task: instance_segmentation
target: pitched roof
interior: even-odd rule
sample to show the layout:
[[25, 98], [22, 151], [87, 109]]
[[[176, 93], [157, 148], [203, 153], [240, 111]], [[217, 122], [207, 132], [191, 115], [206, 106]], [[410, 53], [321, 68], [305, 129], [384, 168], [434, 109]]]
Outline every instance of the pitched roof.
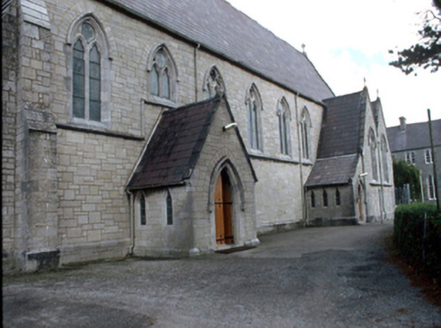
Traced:
[[175, 185], [180, 183], [189, 178], [194, 167], [198, 159], [208, 133], [214, 114], [220, 103], [220, 98], [213, 98], [209, 100], [189, 105], [176, 109], [165, 111], [154, 133], [141, 160], [136, 169], [128, 185], [128, 189], [146, 188], [150, 187]]
[[365, 90], [351, 94], [324, 100], [326, 106], [326, 110], [321, 131], [318, 152], [318, 158], [332, 157], [357, 153], [360, 146], [360, 137], [362, 125], [364, 122], [363, 117], [364, 109], [366, 105], [367, 98]]
[[307, 180], [304, 187], [310, 187], [332, 185], [337, 185], [348, 184], [353, 176], [354, 176], [358, 161], [358, 154], [335, 157], [330, 158], [318, 159], [315, 164], [312, 171]]
[[330, 88], [318, 73], [307, 57], [244, 14], [233, 7], [224, 0], [102, 0], [126, 9], [133, 14], [156, 24], [194, 43], [198, 43], [203, 47], [282, 85], [293, 91], [298, 92], [303, 96], [319, 102], [334, 95]]
[[[393, 152], [430, 147], [429, 125], [428, 122], [419, 122], [421, 123], [406, 124], [406, 128], [403, 132], [399, 126], [387, 128], [387, 134], [391, 151]], [[432, 123], [433, 141], [435, 145], [441, 146], [441, 119], [437, 120], [433, 120]]]
[[[231, 123], [235, 121], [225, 97], [216, 97], [164, 112], [136, 168], [127, 185], [127, 189], [144, 189], [158, 187], [178, 185], [190, 178], [208, 136], [216, 111], [224, 101]], [[253, 177], [257, 182], [257, 178], [239, 131], [234, 129], [252, 173]]]

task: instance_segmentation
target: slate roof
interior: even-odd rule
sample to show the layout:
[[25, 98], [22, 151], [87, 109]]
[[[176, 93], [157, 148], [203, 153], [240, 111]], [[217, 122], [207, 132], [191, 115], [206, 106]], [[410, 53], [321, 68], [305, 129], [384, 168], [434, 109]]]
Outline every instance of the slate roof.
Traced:
[[330, 185], [339, 185], [348, 184], [353, 176], [354, 176], [358, 161], [358, 154], [329, 158], [319, 159], [317, 160], [311, 173], [308, 178], [307, 182], [305, 183], [305, 187], [323, 186]]
[[[226, 101], [226, 107], [232, 122], [235, 122], [233, 117], [226, 98], [217, 97], [206, 100], [163, 112], [161, 119], [156, 128], [127, 186], [127, 189], [143, 189], [176, 185], [183, 184], [185, 180], [190, 178], [208, 136], [214, 116], [222, 101]], [[236, 128], [235, 131], [251, 170], [253, 176], [256, 182], [257, 178], [239, 131]]]
[[303, 96], [318, 102], [334, 96], [333, 92], [321, 77], [307, 57], [244, 14], [236, 9], [224, 0], [101, 0], [126, 9], [133, 14], [152, 22], [192, 42], [200, 44], [202, 48], [208, 49], [275, 82], [280, 84], [295, 92], [299, 92]]
[[326, 110], [320, 137], [320, 141], [318, 151], [318, 158], [332, 157], [357, 153], [360, 146], [360, 142], [361, 128], [364, 123], [362, 120], [367, 99], [365, 91], [363, 91], [351, 94], [324, 100], [326, 106]]
[[364, 130], [364, 119], [366, 102], [368, 101], [367, 88], [359, 92], [328, 99], [324, 100], [326, 108], [321, 131], [317, 159], [305, 185], [307, 187], [343, 184], [349, 183], [351, 178], [354, 176], [358, 161], [358, 154]]
[[[428, 122], [422, 122], [420, 123], [406, 124], [406, 130], [401, 132], [400, 126], [398, 126], [387, 128], [387, 134], [391, 151], [394, 152], [404, 151], [413, 149], [426, 148], [430, 147], [429, 124]], [[441, 146], [441, 119], [437, 120], [433, 120], [432, 125], [433, 139], [434, 145]]]
[[190, 177], [193, 169], [198, 159], [208, 133], [214, 114], [220, 103], [220, 98], [214, 98], [209, 100], [189, 105], [176, 109], [165, 111], [148, 145], [146, 150], [131, 179], [128, 185], [128, 189], [133, 189], [163, 186], [167, 186], [179, 184]]

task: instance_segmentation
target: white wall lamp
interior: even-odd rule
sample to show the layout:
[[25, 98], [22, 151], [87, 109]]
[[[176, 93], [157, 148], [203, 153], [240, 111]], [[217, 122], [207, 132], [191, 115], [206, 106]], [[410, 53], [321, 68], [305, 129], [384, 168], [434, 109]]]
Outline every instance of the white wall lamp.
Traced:
[[223, 131], [226, 131], [231, 128], [237, 127], [237, 123], [236, 122], [232, 122], [234, 123], [231, 123], [223, 127]]

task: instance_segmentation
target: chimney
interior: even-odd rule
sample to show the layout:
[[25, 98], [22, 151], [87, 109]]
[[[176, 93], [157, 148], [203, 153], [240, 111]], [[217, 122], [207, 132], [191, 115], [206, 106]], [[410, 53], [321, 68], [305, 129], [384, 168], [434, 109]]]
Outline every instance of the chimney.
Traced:
[[406, 119], [405, 117], [401, 117], [399, 118], [400, 122], [400, 131], [405, 131], [406, 129]]

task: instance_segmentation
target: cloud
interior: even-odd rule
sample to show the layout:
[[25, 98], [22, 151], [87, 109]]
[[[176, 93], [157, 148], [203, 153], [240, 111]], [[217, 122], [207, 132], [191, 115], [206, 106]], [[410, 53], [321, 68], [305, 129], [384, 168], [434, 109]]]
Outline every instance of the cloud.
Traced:
[[432, 109], [432, 119], [441, 119], [441, 102], [439, 98], [441, 82], [441, 72], [431, 74], [425, 71], [420, 71], [417, 76], [407, 76], [398, 69], [387, 64], [395, 58], [388, 53], [390, 49], [399, 50], [408, 47], [418, 41], [417, 30], [422, 21], [415, 13], [431, 8], [431, 0], [372, 0], [368, 1], [354, 0], [318, 0], [314, 1], [260, 0], [227, 0], [232, 4], [278, 36], [298, 49], [305, 43], [308, 56], [319, 72], [335, 93], [339, 95], [360, 91], [364, 86], [363, 78], [366, 78], [372, 101], [376, 98], [378, 88], [385, 113], [387, 126], [398, 125], [398, 117], [405, 116], [409, 123], [427, 120], [427, 107]]

